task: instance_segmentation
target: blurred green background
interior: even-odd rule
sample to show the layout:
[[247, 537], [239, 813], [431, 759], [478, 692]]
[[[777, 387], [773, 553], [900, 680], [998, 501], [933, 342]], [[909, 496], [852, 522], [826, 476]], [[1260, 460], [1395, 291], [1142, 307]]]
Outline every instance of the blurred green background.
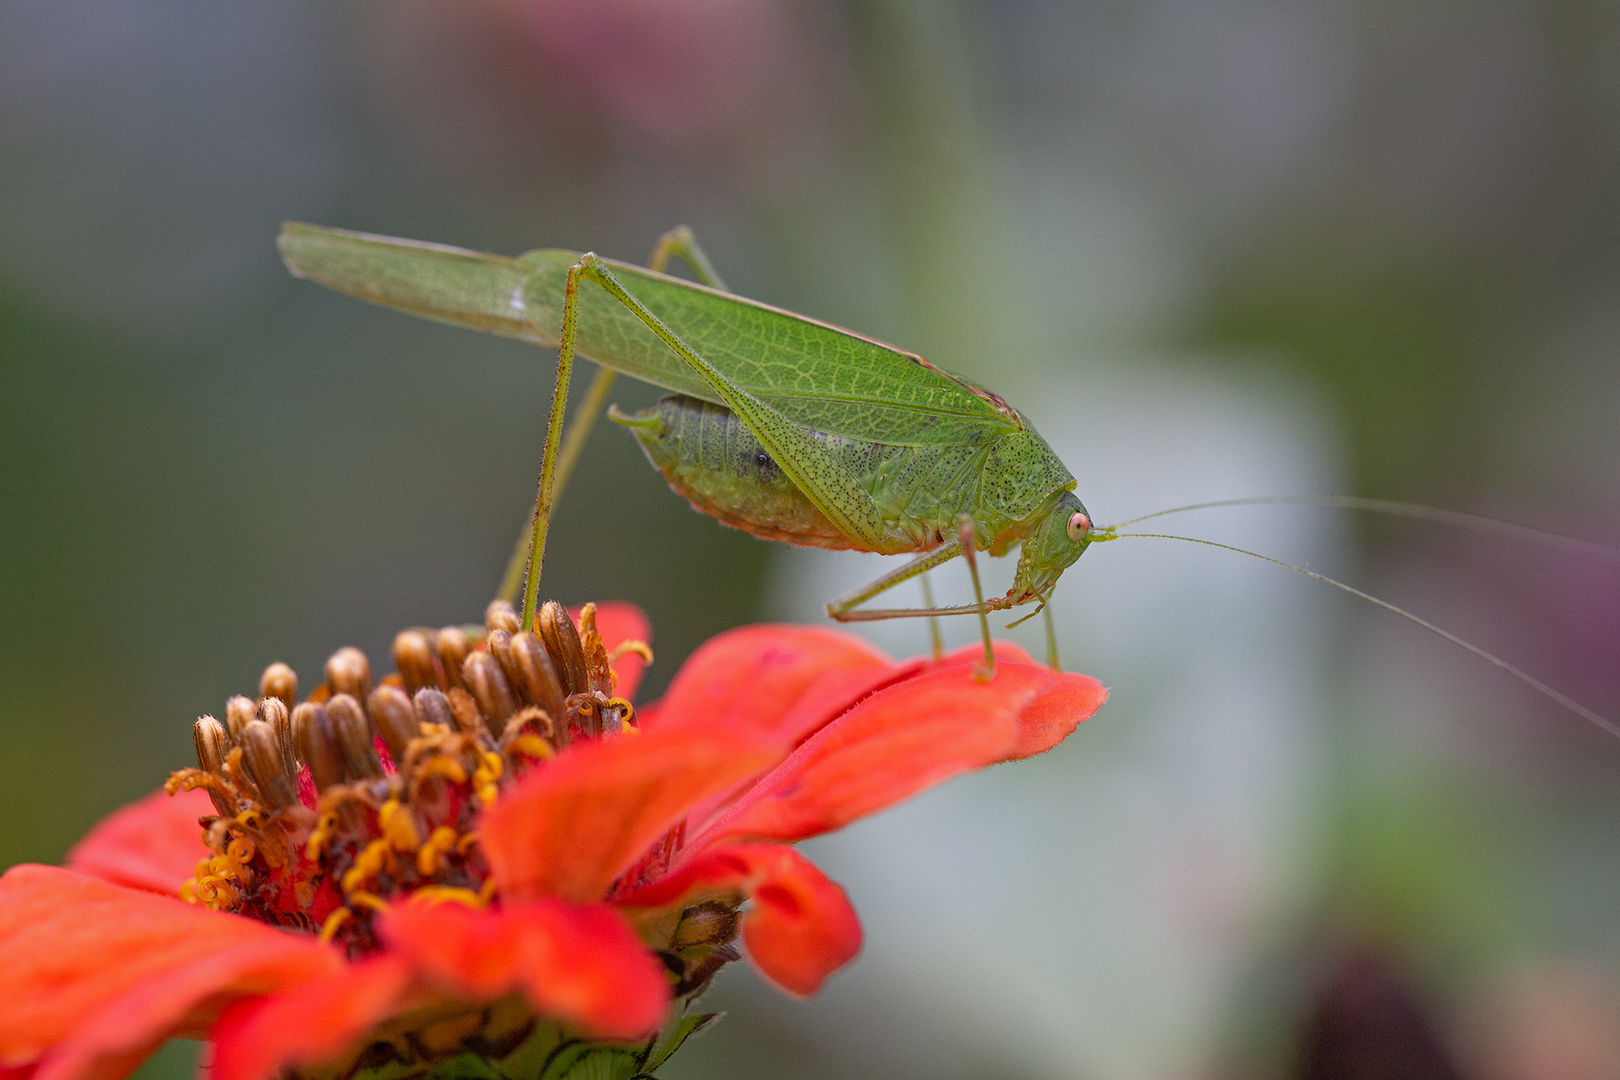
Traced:
[[[547, 353], [382, 312], [288, 278], [273, 252], [277, 223], [290, 217], [507, 253], [558, 245], [640, 260], [665, 228], [686, 221], [737, 291], [891, 340], [1026, 403], [1083, 483], [1127, 457], [1150, 476], [1098, 520], [1158, 509], [1184, 490], [1149, 481], [1191, 472], [1252, 414], [1237, 406], [1206, 442], [1150, 462], [1113, 432], [1148, 431], [1158, 384], [1198, 403], [1230, 393], [1287, 432], [1254, 456], [1283, 470], [1207, 475], [1190, 498], [1300, 493], [1231, 485], [1300, 476], [1314, 489], [1422, 501], [1620, 542], [1620, 6], [1590, 0], [1443, 2], [928, 3], [923, 0], [532, 0], [87, 4], [12, 0], [0, 9], [0, 864], [57, 859], [93, 821], [190, 759], [189, 724], [281, 658], [311, 678], [335, 647], [358, 644], [381, 666], [396, 629], [478, 617], [532, 499], [551, 364]], [[1288, 888], [1220, 939], [1218, 974], [1169, 950], [1129, 993], [1100, 970], [1065, 970], [1048, 1012], [992, 1002], [994, 978], [1024, 979], [1017, 956], [985, 945], [1007, 968], [941, 1005], [882, 958], [883, 896], [853, 894], [877, 921], [849, 986], [812, 1005], [782, 1003], [740, 969], [723, 975], [714, 997], [732, 1016], [665, 1069], [669, 1076], [1353, 1076], [1364, 1047], [1409, 1048], [1419, 1076], [1620, 1077], [1620, 746], [1470, 660], [1329, 597], [1271, 602], [1245, 587], [1192, 619], [1307, 627], [1305, 659], [1279, 653], [1227, 685], [1306, 679], [1289, 795], [1259, 815], [1299, 824], [1276, 859]], [[1612, 564], [1420, 526], [1323, 517], [1294, 551], [1474, 638], [1609, 716], [1620, 716], [1620, 574]], [[631, 598], [655, 621], [654, 694], [696, 644], [726, 627], [786, 609], [783, 554], [688, 511], [617, 430], [594, 437], [553, 532], [544, 590], [560, 599]], [[1102, 772], [1128, 757], [1133, 703], [1198, 667], [1161, 610], [1125, 592], [1066, 639], [1068, 660], [1111, 683], [1116, 701], [1057, 755], [919, 804], [917, 821], [974, 820], [1031, 790], [1036, 821], [1070, 806], [1079, 769], [1096, 769], [1112, 804], [1165, 799], [1165, 776]], [[1107, 945], [1123, 931], [1034, 874], [993, 910], [924, 889], [916, 904], [964, 903], [959, 940], [918, 940], [918, 955], [950, 955], [986, 925], [1066, 912], [1063, 932]], [[1132, 1017], [1096, 1035], [1063, 995], [1079, 987]], [[1144, 626], [1132, 660], [1101, 668], [1133, 610]], [[828, 866], [860, 881], [859, 846], [825, 849]], [[1070, 578], [1128, 577], [1099, 549]], [[156, 1075], [189, 1067], [184, 1046], [148, 1066]], [[1263, 545], [1281, 512], [1247, 511]], [[1232, 560], [1199, 560], [1200, 575], [1232, 574]], [[1290, 598], [1317, 586], [1264, 578]], [[621, 405], [655, 396], [621, 381]], [[1110, 834], [1095, 814], [1073, 829]]]

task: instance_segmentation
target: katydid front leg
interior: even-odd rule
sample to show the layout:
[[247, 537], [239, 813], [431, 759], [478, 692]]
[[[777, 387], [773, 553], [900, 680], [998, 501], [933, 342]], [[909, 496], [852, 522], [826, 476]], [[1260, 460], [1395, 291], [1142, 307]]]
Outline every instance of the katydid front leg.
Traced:
[[[553, 504], [561, 498], [593, 427], [605, 406], [618, 372], [599, 366], [564, 436], [558, 458], [554, 483]], [[659, 238], [647, 262], [648, 269], [663, 273], [671, 256], [679, 257], [688, 266], [699, 283], [723, 291], [727, 288], [688, 226], [682, 225], [668, 231]], [[531, 512], [531, 521], [520, 533], [497, 593], [497, 598], [512, 602], [523, 584], [525, 570], [531, 556], [533, 521], [540, 508], [538, 500]]]

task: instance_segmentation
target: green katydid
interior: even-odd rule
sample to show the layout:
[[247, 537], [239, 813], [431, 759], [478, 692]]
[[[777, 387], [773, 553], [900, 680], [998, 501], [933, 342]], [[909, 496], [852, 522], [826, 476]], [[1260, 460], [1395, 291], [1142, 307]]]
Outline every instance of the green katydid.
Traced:
[[[732, 295], [684, 226], [663, 236], [645, 268], [566, 250], [545, 249], [510, 258], [439, 245], [288, 222], [278, 244], [292, 273], [365, 300], [437, 320], [559, 348], [559, 363], [532, 529], [521, 539], [500, 594], [510, 600], [527, 566], [523, 621], [531, 622], [550, 512], [618, 371], [675, 392], [641, 414], [609, 414], [632, 430], [655, 466], [697, 509], [761, 537], [803, 545], [887, 553], [920, 552], [918, 558], [826, 606], [838, 621], [978, 613], [984, 644], [983, 677], [994, 672], [986, 612], [1038, 601], [1045, 611], [1059, 576], [1093, 543], [1129, 536], [1202, 542], [1286, 567], [1379, 605], [1479, 656], [1617, 737], [1620, 727], [1496, 656], [1396, 606], [1320, 574], [1245, 550], [1194, 538], [1119, 531], [1149, 518], [1214, 506], [1303, 502], [1411, 516], [1509, 535], [1553, 540], [1620, 563], [1620, 552], [1543, 531], [1410, 504], [1344, 497], [1238, 499], [1168, 510], [1098, 529], [1074, 492], [1075, 478], [1040, 437], [1001, 397], [942, 372], [922, 358], [843, 329]], [[925, 572], [959, 556], [966, 557], [974, 587], [975, 605], [934, 607]], [[973, 554], [980, 549], [999, 556], [1022, 543], [1013, 588], [1004, 596], [984, 599]], [[562, 415], [575, 352], [601, 365], [579, 416], [562, 440]], [[925, 608], [871, 610], [859, 606], [915, 576], [922, 578]], [[698, 285], [660, 272], [670, 256], [681, 256], [701, 281]], [[1048, 610], [1049, 663], [1058, 664]]]
[[[920, 556], [827, 607], [832, 618], [846, 621], [977, 612], [983, 629], [985, 676], [994, 670], [986, 612], [1048, 599], [1060, 575], [1095, 538], [1072, 474], [1018, 412], [993, 393], [959, 380], [916, 356], [849, 331], [726, 293], [688, 230], [672, 231], [654, 252], [651, 269], [561, 250], [540, 250], [510, 258], [289, 222], [281, 232], [280, 250], [293, 273], [358, 297], [435, 319], [560, 348], [559, 365], [533, 530], [523, 618], [531, 618], [550, 509], [612, 376], [601, 374], [564, 453], [561, 420], [574, 354], [676, 393], [636, 416], [611, 415], [633, 431], [649, 458], [696, 508], [757, 536], [809, 546]], [[977, 603], [955, 608], [860, 609], [872, 597], [961, 555], [968, 561]], [[983, 598], [974, 551], [1003, 555], [1016, 543], [1022, 546], [1013, 587], [1004, 597]], [[669, 255], [679, 254], [707, 284], [696, 284], [659, 272]]]

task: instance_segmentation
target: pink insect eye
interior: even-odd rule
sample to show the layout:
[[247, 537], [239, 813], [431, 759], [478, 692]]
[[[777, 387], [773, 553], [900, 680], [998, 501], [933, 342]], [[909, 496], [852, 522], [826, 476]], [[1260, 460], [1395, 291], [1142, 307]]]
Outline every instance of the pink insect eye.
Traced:
[[1076, 512], [1070, 518], [1067, 525], [1067, 531], [1071, 540], [1078, 543], [1087, 536], [1091, 528], [1091, 521], [1087, 514], [1080, 512]]

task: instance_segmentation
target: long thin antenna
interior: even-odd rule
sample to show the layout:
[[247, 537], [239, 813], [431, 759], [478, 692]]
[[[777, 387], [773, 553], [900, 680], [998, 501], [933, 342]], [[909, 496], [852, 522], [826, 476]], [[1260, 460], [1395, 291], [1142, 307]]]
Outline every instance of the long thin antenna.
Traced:
[[1316, 505], [1372, 512], [1423, 520], [1518, 539], [1531, 539], [1554, 543], [1590, 557], [1620, 565], [1620, 549], [1541, 529], [1466, 513], [1395, 501], [1351, 496], [1333, 495], [1329, 496], [1281, 496], [1238, 498], [1187, 505], [1156, 512], [1120, 523], [1112, 528], [1125, 528], [1147, 520], [1190, 511], [1227, 507], [1273, 505]]
[[1410, 612], [1370, 594], [1316, 572], [1258, 553], [1219, 542], [1170, 534], [1128, 533], [1115, 533], [1109, 538], [1149, 538], [1184, 541], [1238, 553], [1291, 570], [1334, 587], [1392, 612], [1458, 646], [1510, 674], [1548, 698], [1561, 705], [1615, 737], [1620, 739], [1620, 726], [1486, 650], [1463, 639]]

